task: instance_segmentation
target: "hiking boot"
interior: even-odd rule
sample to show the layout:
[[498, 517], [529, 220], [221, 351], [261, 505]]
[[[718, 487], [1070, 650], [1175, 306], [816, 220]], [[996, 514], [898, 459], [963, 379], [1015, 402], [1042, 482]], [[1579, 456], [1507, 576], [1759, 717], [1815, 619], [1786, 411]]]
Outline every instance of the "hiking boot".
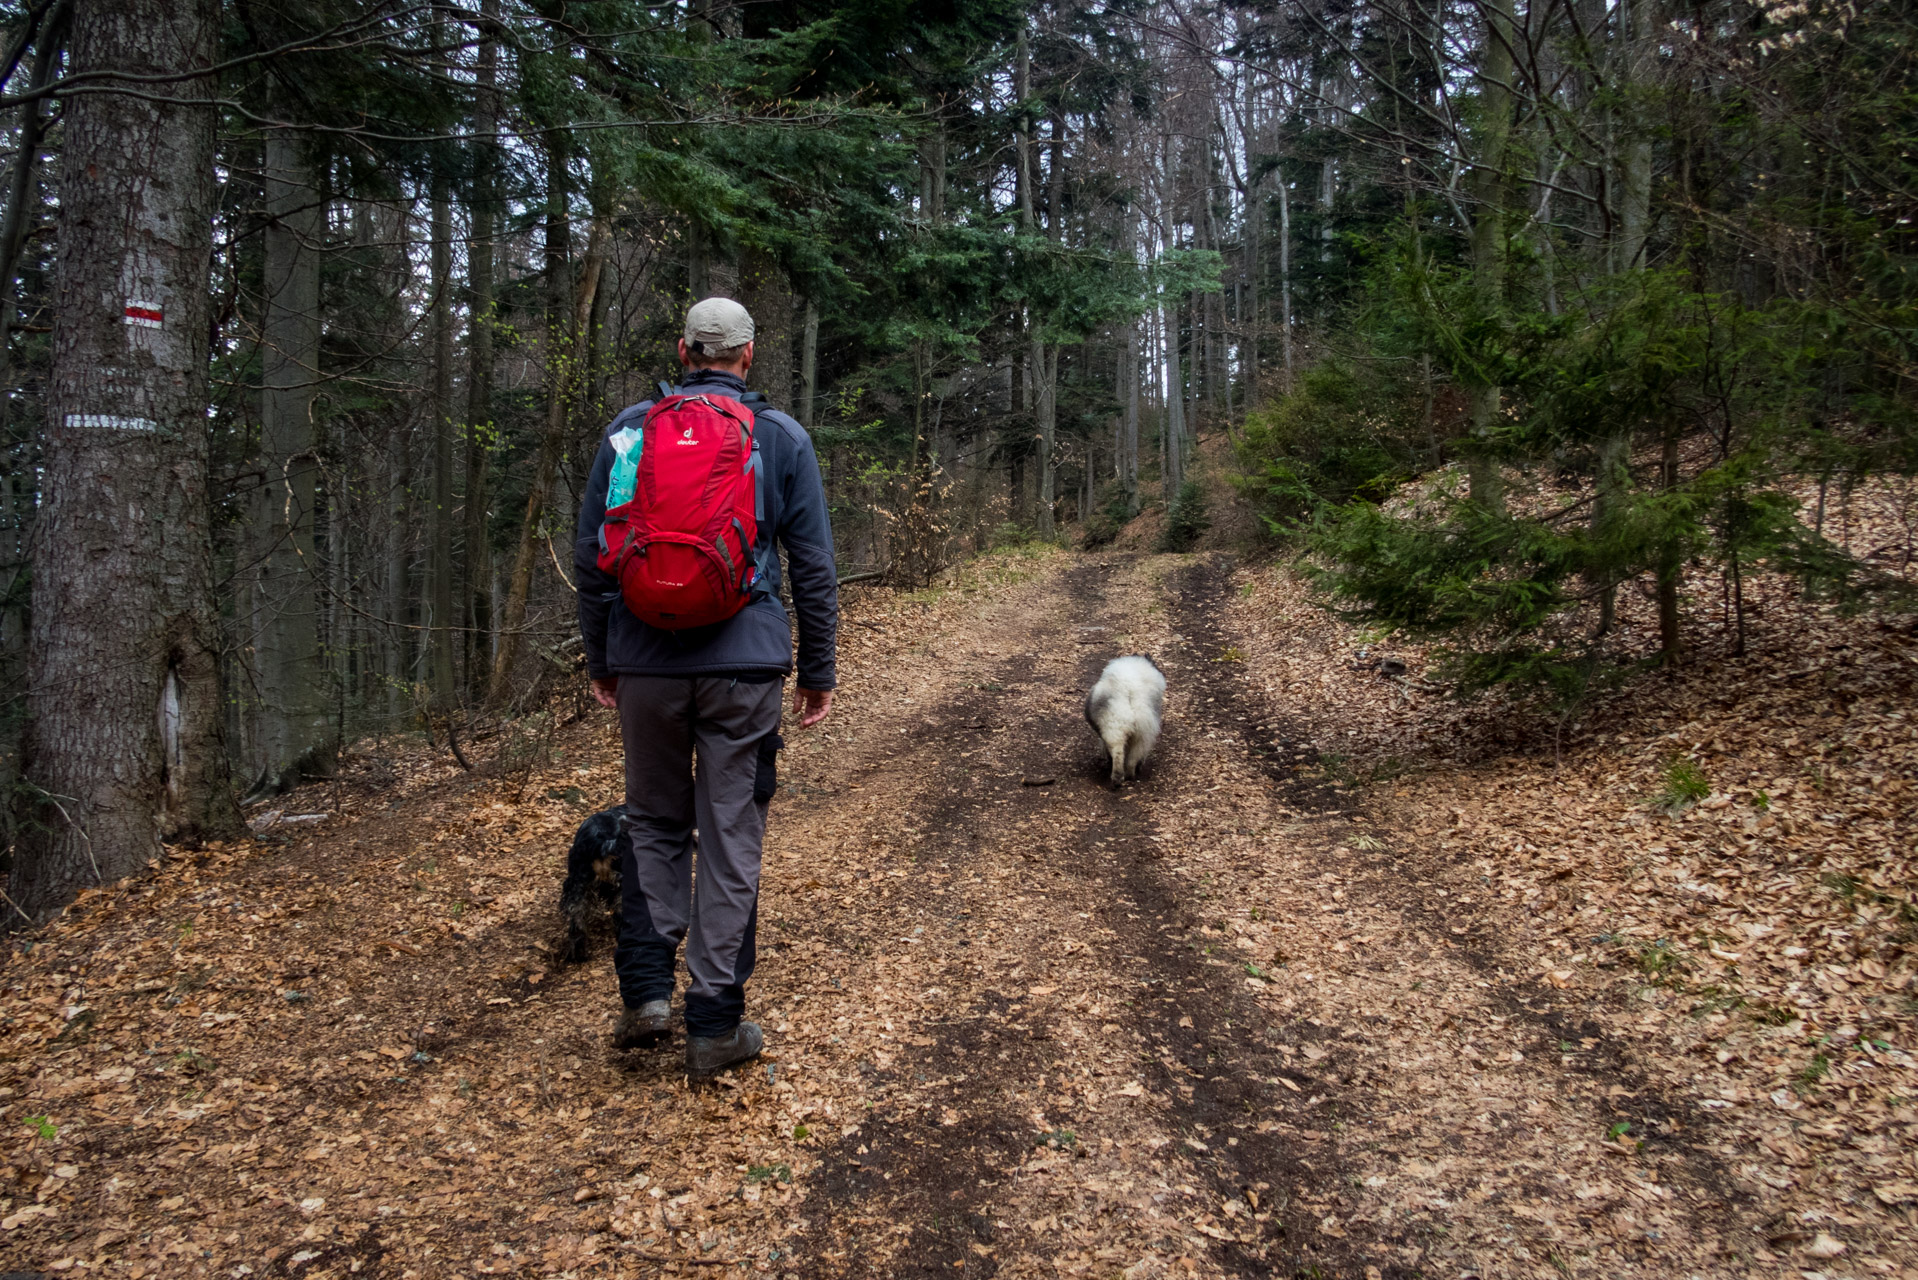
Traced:
[[688, 1036], [686, 1056], [688, 1077], [705, 1078], [717, 1075], [729, 1067], [757, 1056], [761, 1051], [763, 1040], [761, 1029], [756, 1023], [742, 1020], [730, 1035], [715, 1037]]
[[638, 1008], [624, 1010], [613, 1033], [613, 1047], [620, 1049], [641, 1049], [654, 1047], [667, 1037], [670, 1012], [670, 1001], [661, 999], [647, 1002]]

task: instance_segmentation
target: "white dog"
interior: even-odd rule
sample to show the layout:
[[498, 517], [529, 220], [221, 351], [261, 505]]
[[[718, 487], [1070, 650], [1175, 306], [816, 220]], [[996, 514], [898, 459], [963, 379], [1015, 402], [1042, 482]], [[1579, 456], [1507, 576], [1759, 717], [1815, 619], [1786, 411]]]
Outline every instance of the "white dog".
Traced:
[[1116, 785], [1137, 776], [1139, 765], [1152, 752], [1161, 730], [1166, 683], [1162, 672], [1148, 656], [1117, 657], [1108, 664], [1087, 696], [1084, 717], [1103, 740], [1111, 759], [1111, 782]]

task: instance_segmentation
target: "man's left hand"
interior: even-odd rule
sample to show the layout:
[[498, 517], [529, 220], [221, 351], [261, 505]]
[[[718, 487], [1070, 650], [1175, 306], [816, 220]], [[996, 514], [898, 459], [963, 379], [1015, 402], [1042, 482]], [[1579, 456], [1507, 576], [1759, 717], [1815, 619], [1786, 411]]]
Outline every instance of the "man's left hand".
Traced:
[[618, 677], [614, 676], [606, 678], [595, 678], [591, 680], [592, 696], [601, 706], [617, 710]]

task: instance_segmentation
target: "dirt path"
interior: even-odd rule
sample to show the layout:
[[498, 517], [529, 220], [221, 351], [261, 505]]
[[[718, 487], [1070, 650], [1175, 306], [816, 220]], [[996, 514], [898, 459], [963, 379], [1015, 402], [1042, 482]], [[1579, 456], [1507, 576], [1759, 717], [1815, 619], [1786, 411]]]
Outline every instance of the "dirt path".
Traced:
[[[672, 1053], [616, 1054], [605, 1045], [615, 1001], [604, 941], [590, 965], [560, 970], [546, 957], [560, 862], [572, 825], [617, 788], [617, 746], [597, 716], [554, 740], [526, 777], [487, 783], [441, 770], [335, 790], [331, 824], [292, 843], [218, 851], [92, 898], [1, 974], [0, 1118], [35, 1135], [0, 1179], [0, 1265], [129, 1275], [466, 1276], [486, 1274], [876, 1276], [1736, 1276], [1791, 1273], [1754, 1262], [1756, 1219], [1709, 1112], [1665, 1095], [1636, 1064], [1633, 1009], [1538, 987], [1523, 917], [1473, 887], [1477, 865], [1426, 840], [1434, 815], [1356, 803], [1324, 782], [1312, 706], [1275, 704], [1239, 661], [1225, 561], [1052, 556], [1000, 563], [965, 591], [850, 610], [841, 707], [819, 732], [792, 735], [772, 823], [752, 1011], [769, 1029], [767, 1059], [716, 1088], [688, 1091]], [[1105, 659], [1137, 650], [1156, 654], [1170, 680], [1167, 733], [1142, 782], [1112, 792], [1079, 702]]]
[[[831, 825], [859, 883], [905, 879], [900, 891], [813, 919], [819, 940], [857, 938], [895, 1037], [859, 1063], [874, 1116], [820, 1157], [798, 1256], [813, 1274], [1105, 1274], [1186, 1266], [1207, 1274], [1713, 1274], [1742, 1274], [1730, 1186], [1706, 1133], [1657, 1096], [1595, 1023], [1530, 999], [1513, 984], [1495, 920], [1436, 885], [1416, 846], [1340, 807], [1331, 791], [1296, 778], [1311, 759], [1309, 709], [1271, 708], [1238, 681], [1222, 600], [1231, 583], [1223, 565], [1090, 561], [1065, 571], [1057, 587], [998, 607], [935, 655], [945, 684], [916, 690], [920, 714], [884, 762], [837, 761], [836, 777], [885, 796], [851, 824], [835, 803], [786, 812], [787, 823]], [[1156, 652], [1172, 682], [1167, 736], [1146, 782], [1115, 795], [1101, 783], [1097, 747], [1077, 721], [1080, 694], [1113, 652]], [[1607, 1136], [1629, 1114], [1625, 1143]]]

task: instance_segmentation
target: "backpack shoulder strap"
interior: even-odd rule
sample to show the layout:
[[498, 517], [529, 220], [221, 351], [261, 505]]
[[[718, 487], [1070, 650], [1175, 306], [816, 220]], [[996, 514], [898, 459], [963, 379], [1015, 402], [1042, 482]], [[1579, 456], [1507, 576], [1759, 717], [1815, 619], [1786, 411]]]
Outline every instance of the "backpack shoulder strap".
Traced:
[[655, 402], [651, 401], [643, 401], [624, 408], [613, 417], [606, 428], [605, 435], [609, 437], [615, 434], [624, 426], [643, 421]]

